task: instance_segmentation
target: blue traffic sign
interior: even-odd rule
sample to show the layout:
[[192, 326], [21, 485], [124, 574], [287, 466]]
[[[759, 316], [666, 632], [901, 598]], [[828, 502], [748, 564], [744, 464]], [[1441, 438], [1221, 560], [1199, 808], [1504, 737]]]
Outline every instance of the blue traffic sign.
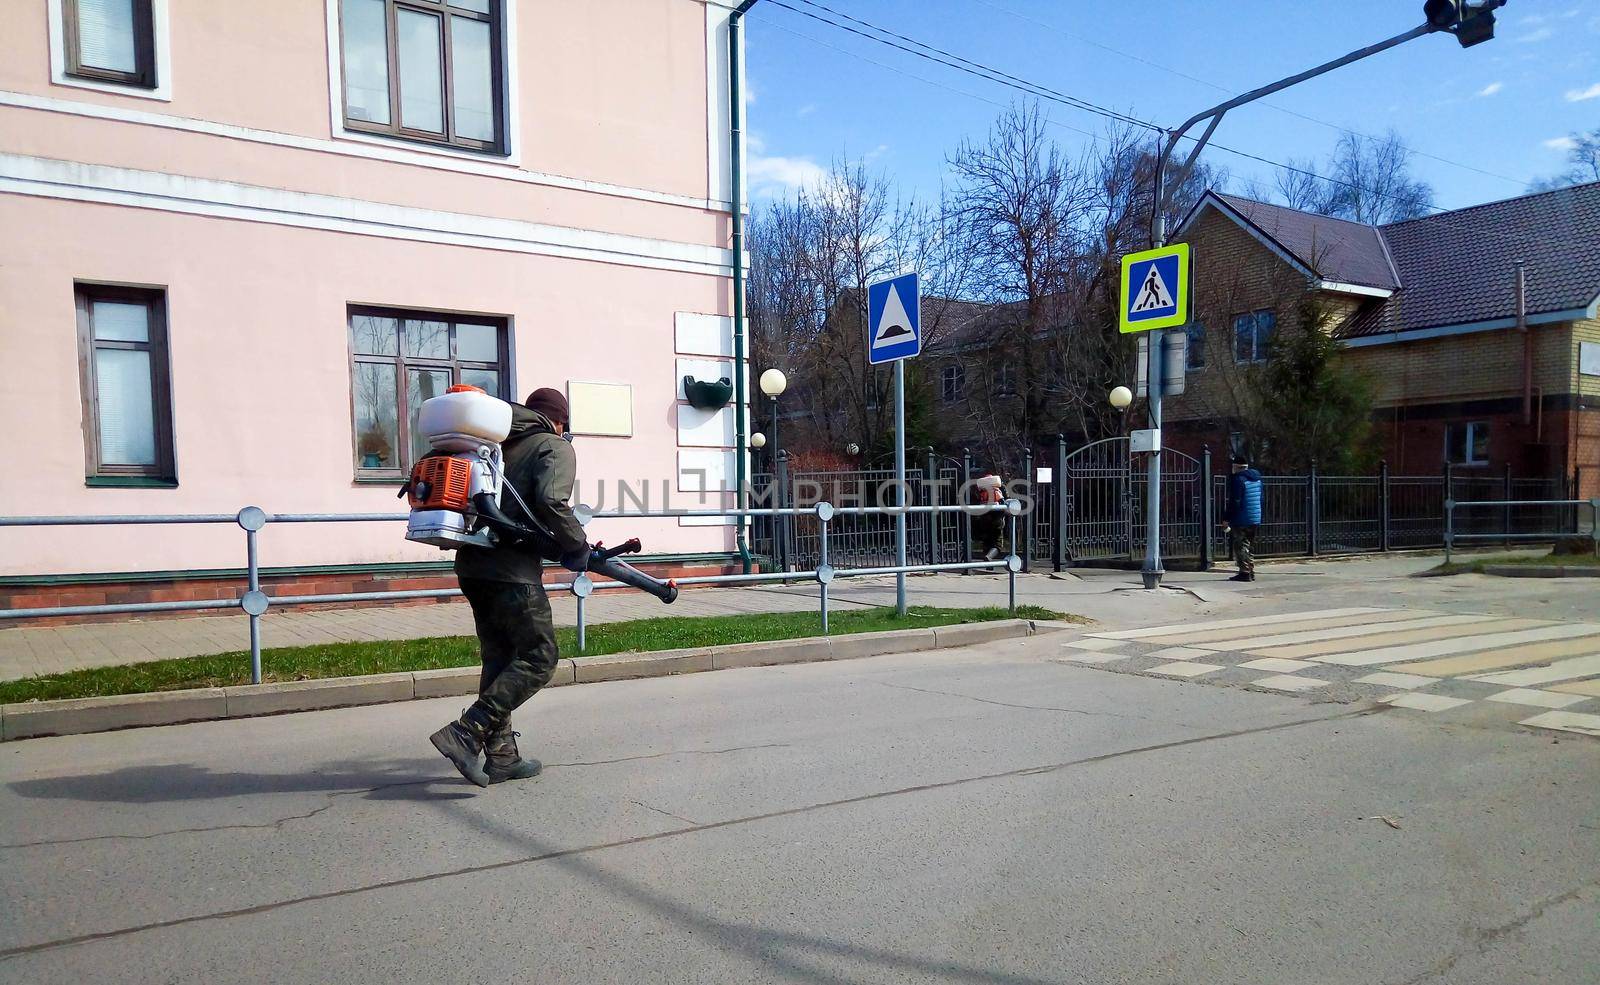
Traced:
[[1189, 317], [1189, 267], [1190, 256], [1188, 244], [1175, 244], [1124, 257], [1122, 268], [1122, 299], [1120, 331], [1127, 333], [1175, 327], [1185, 324]]
[[921, 345], [918, 276], [913, 273], [868, 285], [869, 341], [868, 352], [870, 364], [881, 364], [920, 355]]

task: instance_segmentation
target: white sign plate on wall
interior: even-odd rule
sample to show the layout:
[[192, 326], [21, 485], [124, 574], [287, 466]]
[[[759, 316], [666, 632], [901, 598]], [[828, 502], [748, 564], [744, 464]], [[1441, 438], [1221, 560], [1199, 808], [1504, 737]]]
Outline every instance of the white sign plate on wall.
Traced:
[[1588, 376], [1600, 376], [1600, 343], [1582, 342], [1580, 346], [1580, 374]]

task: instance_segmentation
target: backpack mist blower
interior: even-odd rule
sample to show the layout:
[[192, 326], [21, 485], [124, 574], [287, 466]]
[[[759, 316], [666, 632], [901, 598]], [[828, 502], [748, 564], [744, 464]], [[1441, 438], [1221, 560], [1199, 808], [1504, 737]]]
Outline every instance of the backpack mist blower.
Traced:
[[[416, 425], [434, 451], [418, 461], [402, 491], [411, 506], [406, 539], [448, 550], [467, 545], [495, 549], [532, 549], [549, 562], [562, 560], [553, 536], [540, 525], [513, 485], [505, 481], [502, 442], [511, 433], [512, 406], [476, 387], [459, 385], [422, 403]], [[661, 581], [618, 559], [619, 555], [641, 551], [641, 542], [636, 537], [613, 549], [594, 544], [587, 559], [586, 570], [639, 589], [671, 604], [679, 593], [673, 580]], [[509, 493], [526, 519], [512, 520], [500, 507], [501, 493]]]

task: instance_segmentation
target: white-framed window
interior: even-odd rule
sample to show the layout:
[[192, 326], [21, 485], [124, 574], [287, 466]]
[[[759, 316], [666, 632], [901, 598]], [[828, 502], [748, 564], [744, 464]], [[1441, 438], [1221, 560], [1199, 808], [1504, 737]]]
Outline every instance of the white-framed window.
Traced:
[[1276, 329], [1276, 314], [1269, 310], [1260, 310], [1255, 312], [1234, 316], [1234, 354], [1236, 363], [1241, 364], [1261, 363], [1267, 360], [1270, 352], [1270, 345]]
[[941, 368], [941, 393], [943, 401], [947, 403], [959, 402], [963, 397], [965, 378], [965, 367], [959, 364], [949, 364]]
[[1485, 422], [1467, 422], [1448, 425], [1446, 433], [1446, 459], [1449, 463], [1465, 465], [1486, 465], [1489, 460], [1489, 424]]
[[172, 95], [169, 32], [169, 0], [48, 0], [51, 78], [53, 84], [170, 102]]
[[510, 0], [327, 0], [332, 120], [335, 136], [418, 150], [491, 157], [515, 164], [515, 4]]

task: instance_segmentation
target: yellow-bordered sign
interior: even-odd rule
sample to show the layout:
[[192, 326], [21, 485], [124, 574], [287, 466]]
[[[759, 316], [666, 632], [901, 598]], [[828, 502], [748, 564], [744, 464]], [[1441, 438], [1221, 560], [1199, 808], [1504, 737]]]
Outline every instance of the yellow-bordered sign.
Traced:
[[1190, 246], [1186, 243], [1179, 243], [1127, 256], [1122, 259], [1121, 276], [1120, 332], [1131, 333], [1177, 327], [1190, 321]]

